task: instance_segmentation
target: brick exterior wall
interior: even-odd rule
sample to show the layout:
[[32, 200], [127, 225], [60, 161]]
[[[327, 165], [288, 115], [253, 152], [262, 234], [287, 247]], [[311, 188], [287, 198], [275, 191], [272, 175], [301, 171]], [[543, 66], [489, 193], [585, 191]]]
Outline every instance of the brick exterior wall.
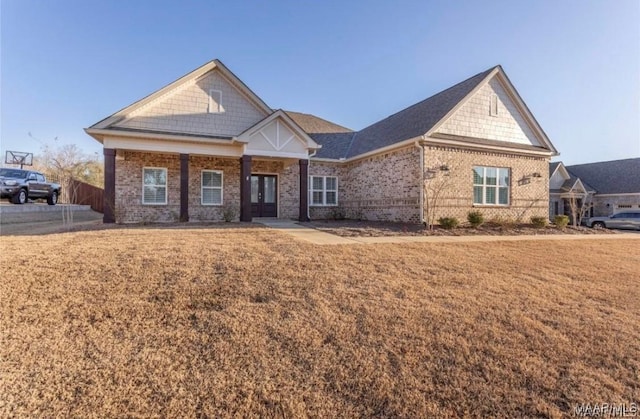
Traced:
[[[158, 98], [127, 116], [124, 121], [115, 125], [119, 127], [194, 134], [228, 136], [236, 136], [255, 124], [266, 116], [247, 99], [220, 74], [217, 70], [213, 70], [204, 77], [186, 83]], [[224, 112], [218, 113], [209, 113], [209, 90], [217, 90], [222, 92], [222, 108]]]
[[[436, 213], [436, 221], [440, 217], [456, 217], [462, 222], [466, 222], [467, 213], [472, 210], [480, 210], [487, 220], [496, 217], [518, 221], [528, 222], [531, 216], [539, 216], [548, 217], [549, 205], [549, 181], [548, 170], [549, 158], [543, 157], [528, 157], [499, 153], [467, 150], [445, 147], [425, 146], [425, 170], [432, 168], [436, 173], [433, 181], [427, 181], [427, 191], [429, 187], [429, 182], [438, 182], [445, 175], [437, 169], [442, 165], [447, 165], [449, 169], [445, 187], [435, 209]], [[473, 205], [473, 166], [505, 167], [510, 169], [510, 205], [506, 206]], [[537, 171], [542, 177], [536, 178], [530, 176]]]
[[[125, 159], [116, 158], [116, 202], [115, 215], [117, 223], [162, 222], [178, 222], [180, 209], [180, 162], [178, 154], [167, 154], [121, 151], [117, 154]], [[238, 158], [228, 158], [197, 156], [191, 155], [189, 159], [189, 213], [190, 221], [224, 221], [224, 211], [229, 211], [235, 221], [239, 220], [240, 208], [240, 163]], [[299, 167], [298, 160], [253, 160], [252, 165], [252, 173], [274, 174], [278, 175], [278, 198], [279, 218], [297, 219], [299, 214]], [[142, 205], [142, 173], [144, 167], [152, 167], [167, 168], [167, 180], [168, 188], [167, 205]], [[219, 170], [223, 172], [223, 205], [201, 205], [201, 170]]]
[[420, 150], [413, 146], [362, 159], [346, 164], [338, 164], [310, 161], [309, 175], [326, 176], [338, 176], [338, 207], [310, 207], [310, 215], [312, 219], [322, 219], [331, 218], [339, 214], [351, 219], [360, 219], [380, 221], [420, 222], [419, 198], [420, 194], [420, 180], [419, 162]]

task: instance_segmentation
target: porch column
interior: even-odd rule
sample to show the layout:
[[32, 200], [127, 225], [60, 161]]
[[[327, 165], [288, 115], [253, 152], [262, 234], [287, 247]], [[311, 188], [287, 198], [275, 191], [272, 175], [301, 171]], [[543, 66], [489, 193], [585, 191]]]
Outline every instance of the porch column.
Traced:
[[240, 164], [241, 168], [240, 173], [240, 221], [250, 222], [252, 221], [251, 206], [251, 183], [252, 161], [252, 156], [248, 155], [243, 155], [240, 159]]
[[180, 219], [179, 217], [180, 222], [188, 222], [189, 220], [188, 206], [189, 192], [189, 154], [180, 154]]
[[300, 185], [299, 190], [300, 194], [299, 205], [299, 221], [309, 221], [308, 212], [308, 165], [309, 161], [306, 159], [299, 159], [299, 169]]
[[103, 223], [115, 223], [115, 161], [116, 149], [104, 148], [103, 152], [104, 154], [104, 192], [103, 215]]

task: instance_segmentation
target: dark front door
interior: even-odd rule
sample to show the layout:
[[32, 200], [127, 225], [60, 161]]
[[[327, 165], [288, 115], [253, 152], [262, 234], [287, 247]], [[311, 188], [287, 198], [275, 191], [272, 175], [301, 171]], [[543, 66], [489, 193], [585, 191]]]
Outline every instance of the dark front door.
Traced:
[[274, 175], [251, 175], [251, 195], [252, 217], [277, 217], [277, 177]]

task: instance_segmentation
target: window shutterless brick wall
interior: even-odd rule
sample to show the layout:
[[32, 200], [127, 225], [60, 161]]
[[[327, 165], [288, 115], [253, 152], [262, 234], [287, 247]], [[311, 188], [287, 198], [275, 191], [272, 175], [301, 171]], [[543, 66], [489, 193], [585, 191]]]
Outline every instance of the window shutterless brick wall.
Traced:
[[[462, 221], [466, 221], [467, 213], [472, 210], [480, 210], [487, 219], [498, 217], [528, 222], [531, 216], [539, 216], [548, 217], [549, 205], [549, 181], [548, 170], [549, 158], [543, 157], [531, 157], [500, 153], [486, 152], [443, 147], [425, 146], [425, 169], [432, 168], [437, 168], [444, 164], [449, 167], [449, 179], [436, 208], [436, 219], [440, 217], [455, 217]], [[510, 169], [510, 204], [506, 206], [473, 205], [473, 166], [505, 167]], [[533, 177], [533, 173], [538, 173], [542, 177]], [[436, 176], [442, 176], [442, 173], [436, 170]]]
[[[116, 159], [116, 222], [121, 223], [156, 222], [169, 222], [178, 221], [180, 208], [180, 164], [179, 155], [138, 152], [120, 152], [119, 156], [125, 157]], [[223, 211], [228, 205], [237, 208], [235, 220], [239, 219], [240, 201], [240, 164], [238, 158], [227, 158], [196, 156], [189, 156], [189, 215], [191, 221], [224, 221]], [[278, 199], [279, 217], [297, 219], [299, 210], [299, 167], [298, 160], [254, 160], [252, 164], [252, 173], [269, 173], [278, 175]], [[142, 205], [142, 171], [143, 167], [167, 167], [168, 194], [167, 205]], [[223, 174], [223, 206], [201, 205], [201, 170], [221, 170]]]
[[[121, 223], [144, 222], [160, 222], [177, 221], [179, 217], [180, 205], [180, 186], [179, 182], [180, 168], [179, 155], [153, 153], [123, 152], [119, 151], [116, 160], [116, 181], [115, 214], [116, 222]], [[156, 167], [167, 168], [167, 205], [142, 205], [142, 177], [143, 167]]]

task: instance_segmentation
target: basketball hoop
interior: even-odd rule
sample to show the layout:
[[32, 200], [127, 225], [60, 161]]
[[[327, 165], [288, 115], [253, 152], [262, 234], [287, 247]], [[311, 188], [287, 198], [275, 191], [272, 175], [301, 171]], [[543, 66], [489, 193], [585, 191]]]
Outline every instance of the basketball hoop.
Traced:
[[33, 166], [33, 153], [28, 152], [24, 152], [12, 151], [7, 150], [5, 157], [5, 164], [20, 165], [21, 170], [25, 166]]

